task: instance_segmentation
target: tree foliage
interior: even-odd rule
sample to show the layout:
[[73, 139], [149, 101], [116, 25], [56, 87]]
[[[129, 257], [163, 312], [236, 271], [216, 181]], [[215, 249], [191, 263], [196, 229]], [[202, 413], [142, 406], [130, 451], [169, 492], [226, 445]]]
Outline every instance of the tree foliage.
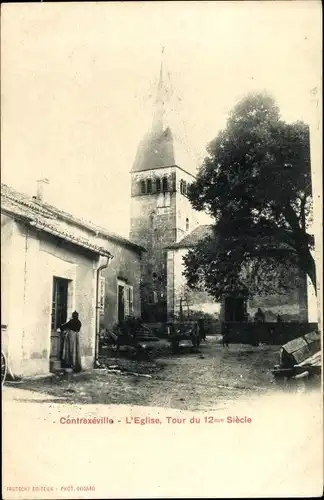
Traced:
[[206, 211], [215, 219], [215, 234], [199, 243], [197, 247], [189, 252], [185, 258], [185, 272], [189, 286], [193, 288], [202, 284], [216, 298], [220, 297], [224, 287], [230, 278], [240, 279], [252, 294], [284, 291], [291, 286], [291, 269], [295, 267], [309, 276], [316, 290], [315, 264], [311, 253], [313, 238], [308, 232], [312, 208], [309, 135], [308, 126], [301, 122], [289, 124], [281, 120], [279, 110], [271, 96], [261, 93], [248, 96], [238, 103], [231, 112], [226, 127], [207, 147], [207, 155], [194, 182], [189, 189], [189, 198], [194, 208], [200, 211]]

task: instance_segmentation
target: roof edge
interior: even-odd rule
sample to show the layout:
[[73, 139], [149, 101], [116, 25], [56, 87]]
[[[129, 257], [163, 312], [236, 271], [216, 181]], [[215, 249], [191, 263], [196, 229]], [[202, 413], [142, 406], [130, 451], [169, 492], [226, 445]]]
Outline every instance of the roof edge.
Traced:
[[195, 175], [176, 164], [172, 164], [174, 165], [169, 165], [157, 166], [150, 169], [132, 170], [131, 169], [130, 174], [133, 174], [145, 172], [154, 171], [162, 169], [173, 168], [175, 167], [178, 168], [195, 179], [196, 179], [196, 176]]
[[[24, 205], [23, 201], [15, 198], [15, 193], [20, 194], [26, 197], [30, 203], [36, 204], [39, 208], [50, 212], [58, 218], [66, 222], [69, 222], [78, 227], [93, 232], [96, 236], [100, 235], [109, 240], [115, 241], [126, 246], [133, 248], [139, 253], [146, 252], [145, 248], [124, 237], [112, 232], [110, 232], [104, 228], [98, 226], [93, 222], [83, 220], [74, 215], [64, 211], [53, 205], [33, 199], [32, 197], [24, 193], [18, 191], [4, 183], [1, 183], [1, 187], [4, 187], [11, 191], [11, 193], [3, 193], [1, 190], [1, 196], [12, 199], [19, 204]], [[34, 210], [34, 207], [30, 207], [31, 210]]]
[[83, 241], [78, 238], [69, 235], [49, 225], [40, 223], [38, 219], [24, 214], [18, 214], [12, 210], [1, 207], [1, 212], [7, 215], [12, 217], [17, 220], [25, 222], [36, 230], [45, 232], [53, 235], [63, 240], [73, 244], [79, 247], [84, 248], [96, 254], [113, 258], [113, 255], [107, 250], [102, 247], [98, 246], [86, 241]]

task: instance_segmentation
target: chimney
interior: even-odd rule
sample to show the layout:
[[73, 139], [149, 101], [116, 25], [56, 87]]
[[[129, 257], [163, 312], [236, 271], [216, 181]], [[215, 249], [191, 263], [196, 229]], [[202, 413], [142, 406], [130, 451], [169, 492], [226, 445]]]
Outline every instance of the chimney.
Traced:
[[44, 178], [37, 180], [37, 192], [36, 199], [39, 201], [44, 201], [44, 195], [45, 187], [48, 183], [49, 185], [49, 180], [47, 178]]

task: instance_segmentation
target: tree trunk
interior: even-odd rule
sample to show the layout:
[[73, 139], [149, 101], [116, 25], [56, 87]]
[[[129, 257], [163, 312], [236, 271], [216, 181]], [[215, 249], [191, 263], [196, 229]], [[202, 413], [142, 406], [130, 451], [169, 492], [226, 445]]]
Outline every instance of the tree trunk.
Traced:
[[308, 243], [307, 235], [305, 231], [300, 227], [299, 223], [298, 218], [293, 208], [289, 205], [284, 207], [283, 213], [292, 230], [293, 237], [295, 241], [295, 249], [299, 258], [300, 266], [305, 272], [309, 277], [312, 283], [314, 288], [315, 294], [317, 296], [316, 269], [314, 258], [311, 254]]
[[307, 247], [307, 251], [303, 250], [301, 251], [299, 255], [300, 259], [301, 267], [306, 273], [309, 277], [311, 281], [314, 288], [315, 294], [317, 297], [317, 291], [316, 272], [316, 268], [315, 261], [308, 248]]

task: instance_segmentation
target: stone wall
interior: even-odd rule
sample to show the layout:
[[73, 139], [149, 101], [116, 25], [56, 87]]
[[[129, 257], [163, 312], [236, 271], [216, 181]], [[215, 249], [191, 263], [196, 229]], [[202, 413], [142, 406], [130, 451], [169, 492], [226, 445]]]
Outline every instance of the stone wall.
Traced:
[[[211, 314], [222, 315], [221, 304], [215, 302], [205, 291], [194, 291], [188, 290], [183, 272], [184, 268], [183, 258], [189, 250], [187, 248], [168, 250], [168, 285], [167, 289], [168, 295], [167, 301], [168, 305], [168, 318], [179, 314], [180, 308], [180, 297], [184, 299], [182, 303], [184, 311], [188, 310], [199, 311]], [[266, 314], [266, 321], [275, 321], [278, 314], [282, 316], [284, 321], [299, 321], [303, 322], [308, 321], [308, 300], [307, 281], [306, 277], [301, 275], [296, 269], [291, 269], [291, 274], [290, 278], [292, 286], [291, 290], [284, 294], [278, 294], [256, 297], [248, 301], [247, 308], [247, 312], [253, 317], [259, 306]]]
[[284, 293], [278, 294], [269, 294], [266, 296], [259, 296], [248, 301], [247, 308], [247, 312], [253, 317], [258, 308], [261, 308], [265, 315], [266, 321], [270, 322], [276, 320], [277, 315], [280, 315], [284, 321], [297, 321], [308, 322], [308, 294], [307, 290], [308, 286], [306, 276], [300, 273], [300, 271], [295, 268], [290, 268], [290, 280], [291, 288]]
[[[142, 268], [142, 289], [141, 293], [144, 319], [159, 320], [166, 316], [168, 291], [166, 290], [170, 286], [168, 256], [167, 246], [180, 240], [198, 225], [197, 213], [193, 210], [183, 188], [184, 182], [187, 187], [194, 177], [177, 166], [159, 168], [149, 171], [132, 173], [131, 225], [130, 239], [146, 248], [147, 252], [143, 255]], [[161, 189], [163, 177], [168, 179], [168, 192], [157, 192], [157, 180], [159, 178]], [[141, 183], [150, 180], [150, 193], [144, 194], [141, 189]]]
[[149, 172], [134, 174], [132, 180], [131, 223], [130, 239], [147, 250], [142, 256], [141, 292], [142, 310], [145, 319], [149, 313], [159, 315], [166, 309], [167, 283], [167, 252], [165, 247], [176, 240], [176, 198], [174, 169], [170, 168], [158, 169], [160, 177], [167, 176], [169, 184], [169, 191], [158, 193], [154, 189], [154, 182], [152, 193], [143, 195], [138, 191], [140, 180], [150, 178], [154, 180], [157, 175], [153, 172]]

